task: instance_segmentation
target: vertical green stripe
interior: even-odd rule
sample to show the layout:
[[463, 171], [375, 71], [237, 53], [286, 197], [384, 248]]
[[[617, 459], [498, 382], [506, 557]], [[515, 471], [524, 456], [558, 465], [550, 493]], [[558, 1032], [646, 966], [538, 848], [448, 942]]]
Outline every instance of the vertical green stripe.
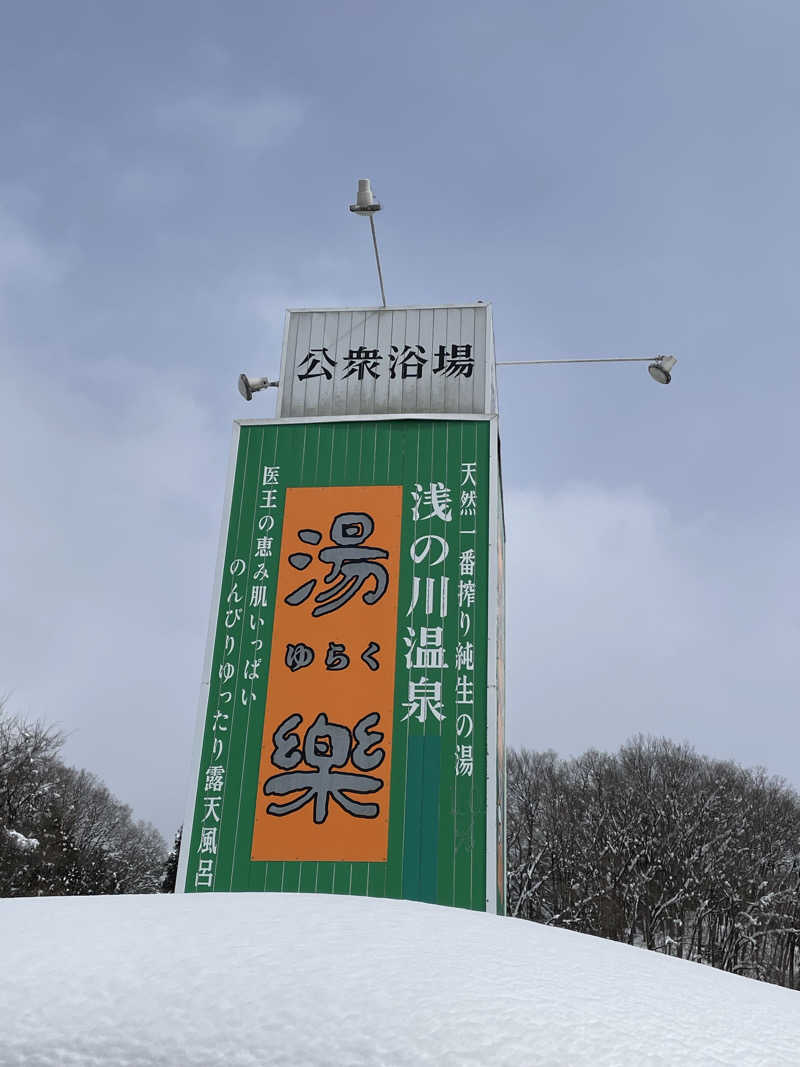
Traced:
[[403, 898], [431, 902], [437, 902], [437, 858], [439, 834], [440, 767], [441, 737], [434, 735], [410, 735], [408, 748], [409, 768], [406, 790], [405, 820], [406, 824], [405, 849], [403, 860]]

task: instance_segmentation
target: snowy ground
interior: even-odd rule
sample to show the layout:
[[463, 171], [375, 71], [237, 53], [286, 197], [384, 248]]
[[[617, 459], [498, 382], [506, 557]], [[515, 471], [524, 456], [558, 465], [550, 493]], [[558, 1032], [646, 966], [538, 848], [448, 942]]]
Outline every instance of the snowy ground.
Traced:
[[187, 1065], [210, 1067], [279, 1064], [289, 1067], [437, 1064], [593, 1067], [597, 1065], [800, 1065], [800, 994], [603, 940], [520, 921], [414, 903], [354, 897], [220, 894], [212, 895], [22, 899], [0, 901], [0, 1064], [33, 1067]]

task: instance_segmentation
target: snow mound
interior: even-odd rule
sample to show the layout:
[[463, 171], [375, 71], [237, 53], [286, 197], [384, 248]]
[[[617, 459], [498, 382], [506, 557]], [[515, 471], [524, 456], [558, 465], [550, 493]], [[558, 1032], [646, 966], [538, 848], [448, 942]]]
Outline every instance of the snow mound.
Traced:
[[0, 983], [0, 1063], [32, 1067], [194, 1065], [200, 1067], [410, 1065], [497, 1065], [571, 1067], [670, 1065], [776, 1065], [800, 1063], [800, 997], [798, 993], [616, 943], [523, 921], [410, 902], [359, 897], [262, 894], [18, 899], [0, 901], [0, 937], [4, 976]]

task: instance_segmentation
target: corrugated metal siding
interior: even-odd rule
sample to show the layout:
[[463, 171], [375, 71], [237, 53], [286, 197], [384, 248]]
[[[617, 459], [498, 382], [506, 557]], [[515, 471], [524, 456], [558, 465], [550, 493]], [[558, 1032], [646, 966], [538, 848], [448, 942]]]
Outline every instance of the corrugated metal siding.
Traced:
[[[458, 307], [289, 311], [280, 377], [279, 416], [284, 417], [390, 414], [399, 413], [493, 414], [495, 410], [494, 359], [490, 304]], [[472, 346], [474, 365], [472, 376], [432, 373], [433, 357], [441, 344], [448, 349], [452, 344]], [[392, 346], [402, 353], [406, 345], [424, 347], [426, 362], [421, 378], [390, 378]], [[345, 377], [347, 353], [360, 347], [378, 351], [381, 360], [377, 379], [367, 372], [361, 381], [355, 373]], [[297, 376], [309, 368], [299, 366], [310, 351], [324, 348], [336, 363], [331, 380], [322, 375], [301, 380]]]
[[[203, 808], [204, 771], [212, 760], [212, 719], [219, 704], [219, 668], [225, 657], [225, 637], [236, 632], [223, 625], [233, 579], [231, 564], [238, 559], [253, 561], [263, 466], [280, 465], [280, 495], [273, 535], [279, 547], [282, 533], [282, 497], [293, 486], [402, 485], [408, 504], [412, 485], [440, 480], [458, 490], [462, 461], [478, 461], [478, 511], [472, 522], [453, 524], [447, 535], [453, 546], [444, 566], [435, 570], [428, 564], [412, 566], [410, 548], [415, 539], [432, 529], [430, 522], [412, 520], [404, 503], [399, 594], [395, 695], [393, 712], [388, 861], [384, 863], [252, 861], [250, 855], [255, 804], [261, 802], [259, 768], [269, 665], [254, 686], [254, 700], [232, 714], [224, 759], [226, 777], [213, 884], [210, 891], [289, 891], [332, 892], [416, 899], [483, 910], [486, 906], [486, 857], [497, 845], [487, 834], [487, 736], [497, 726], [487, 718], [488, 631], [498, 609], [495, 589], [489, 587], [490, 450], [493, 439], [488, 420], [418, 420], [244, 425], [240, 433], [220, 599], [194, 819], [187, 837], [188, 857], [186, 891], [195, 891]], [[404, 717], [410, 674], [404, 663], [406, 626], [428, 625], [422, 602], [409, 614], [412, 576], [448, 575], [453, 594], [459, 585], [459, 552], [474, 545], [477, 554], [475, 606], [471, 632], [475, 648], [474, 774], [456, 777], [457, 711], [453, 695], [455, 645], [460, 639], [457, 600], [452, 601], [445, 635], [449, 671], [428, 673], [446, 683], [446, 718], [441, 722], [430, 716], [424, 724]], [[242, 688], [247, 622], [246, 611], [241, 620], [241, 647], [230, 684], [237, 696]], [[267, 654], [271, 643], [272, 611], [262, 610], [263, 626], [256, 633]], [[253, 582], [249, 573], [238, 578], [238, 592], [248, 604]], [[278, 556], [270, 572], [269, 604], [274, 604]]]

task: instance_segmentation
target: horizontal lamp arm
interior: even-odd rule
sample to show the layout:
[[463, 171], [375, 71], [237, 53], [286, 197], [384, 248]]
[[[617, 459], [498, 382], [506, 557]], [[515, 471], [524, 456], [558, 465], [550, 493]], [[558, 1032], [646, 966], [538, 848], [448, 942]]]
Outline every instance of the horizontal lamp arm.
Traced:
[[546, 360], [502, 361], [497, 361], [496, 366], [542, 365], [555, 364], [573, 364], [619, 362], [658, 362], [664, 359], [664, 356], [646, 357], [607, 357], [568, 359]]

